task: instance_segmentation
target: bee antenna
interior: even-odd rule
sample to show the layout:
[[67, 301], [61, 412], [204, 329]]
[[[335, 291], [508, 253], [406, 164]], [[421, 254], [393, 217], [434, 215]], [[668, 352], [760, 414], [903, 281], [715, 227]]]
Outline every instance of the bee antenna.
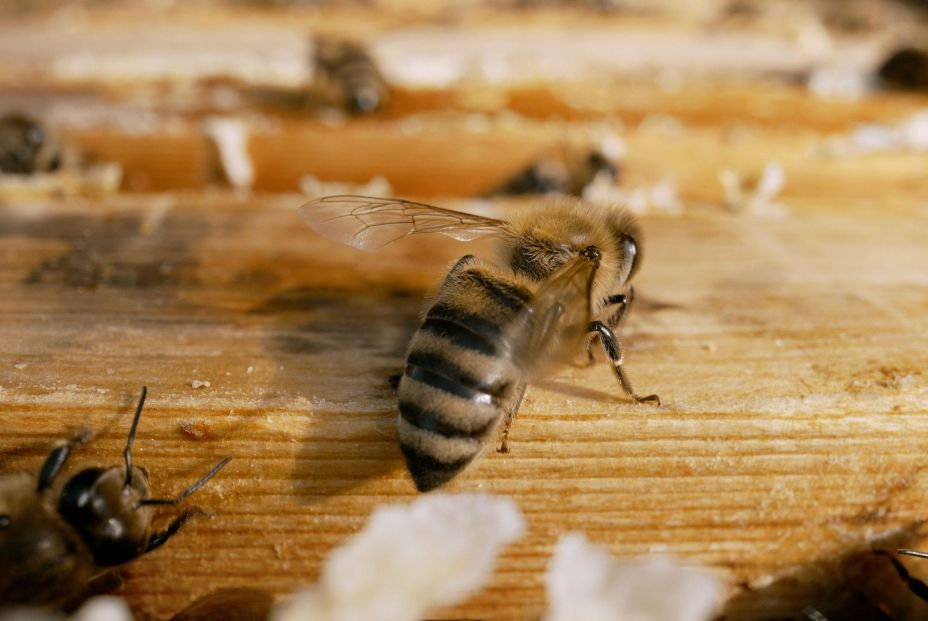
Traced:
[[178, 505], [208, 482], [208, 481], [232, 460], [232, 456], [227, 456], [217, 463], [214, 467], [175, 498], [147, 498], [140, 501], [140, 505], [169, 505], [174, 506]]
[[130, 430], [124, 453], [126, 467], [125, 490], [131, 486], [132, 478], [132, 464], [131, 449], [135, 438], [138, 425], [147, 394], [147, 387], [143, 385], [140, 397]]
[[910, 549], [898, 549], [895, 551], [899, 554], [917, 557], [922, 558], [928, 558], [928, 553]]

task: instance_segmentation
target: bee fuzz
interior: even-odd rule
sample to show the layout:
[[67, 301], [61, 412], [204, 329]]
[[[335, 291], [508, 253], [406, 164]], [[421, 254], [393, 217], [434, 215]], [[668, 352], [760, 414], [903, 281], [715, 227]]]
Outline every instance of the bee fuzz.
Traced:
[[280, 606], [272, 617], [272, 621], [365, 621], [371, 619], [382, 621], [412, 621], [423, 618], [428, 611], [460, 601], [481, 587], [489, 578], [501, 547], [518, 538], [524, 532], [524, 521], [514, 501], [482, 495], [450, 495], [434, 494], [422, 498], [410, 505], [381, 507], [375, 511], [362, 531], [328, 557], [318, 584], [296, 595], [292, 603]]
[[652, 557], [645, 560], [619, 561], [612, 558], [604, 548], [590, 544], [582, 533], [572, 533], [560, 538], [546, 575], [546, 586], [549, 609], [544, 621], [609, 621], [617, 619], [641, 621], [703, 621], [712, 617], [722, 592], [722, 585], [718, 579], [704, 570], [680, 565], [668, 557]]

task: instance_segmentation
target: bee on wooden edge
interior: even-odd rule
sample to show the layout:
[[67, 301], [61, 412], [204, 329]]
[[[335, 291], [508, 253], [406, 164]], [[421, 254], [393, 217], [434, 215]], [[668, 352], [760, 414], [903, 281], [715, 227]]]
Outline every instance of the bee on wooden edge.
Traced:
[[331, 101], [343, 109], [355, 115], [369, 114], [388, 106], [390, 99], [390, 88], [376, 63], [364, 46], [357, 42], [328, 36], [317, 36], [314, 44], [311, 61], [316, 76], [314, 80], [314, 93]]
[[22, 114], [10, 113], [0, 117], [0, 173], [7, 174], [29, 175], [36, 173], [56, 171], [61, 165], [61, 155], [55, 140], [51, 137], [47, 129], [38, 121]]
[[590, 358], [597, 341], [605, 351], [623, 393], [635, 403], [661, 404], [657, 395], [638, 396], [623, 369], [623, 353], [614, 330], [631, 305], [633, 294], [630, 282], [642, 264], [642, 234], [633, 218], [619, 207], [593, 204], [570, 198], [550, 199], [536, 210], [526, 211], [510, 222], [404, 200], [345, 195], [315, 199], [301, 207], [300, 214], [318, 234], [370, 252], [410, 235], [438, 233], [463, 241], [489, 236], [500, 239], [498, 259], [490, 262], [468, 254], [456, 262], [437, 291], [408, 347], [405, 368], [397, 386], [399, 405], [398, 436], [408, 469], [419, 492], [431, 490], [454, 478], [477, 456], [494, 430], [499, 429], [498, 452], [508, 452], [508, 435], [528, 384], [587, 349]]
[[0, 604], [65, 605], [81, 595], [92, 581], [112, 567], [126, 563], [165, 544], [198, 511], [188, 509], [172, 520], [164, 530], [152, 531], [153, 505], [177, 506], [206, 483], [231, 460], [228, 456], [175, 498], [152, 498], [147, 471], [133, 464], [131, 451], [147, 393], [143, 387], [124, 450], [125, 465], [85, 468], [61, 484], [55, 484], [74, 448], [90, 441], [92, 434], [87, 432], [50, 452], [37, 476], [23, 472], [0, 475], [0, 586]]

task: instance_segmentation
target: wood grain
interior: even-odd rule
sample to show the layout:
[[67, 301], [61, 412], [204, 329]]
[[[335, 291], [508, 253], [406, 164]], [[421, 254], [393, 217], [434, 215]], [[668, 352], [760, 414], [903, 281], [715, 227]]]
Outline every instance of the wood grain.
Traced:
[[[178, 492], [227, 453], [234, 461], [194, 498], [213, 517], [194, 520], [166, 547], [128, 566], [118, 592], [140, 609], [166, 618], [211, 589], [248, 585], [284, 595], [315, 579], [327, 553], [359, 529], [375, 506], [417, 498], [396, 445], [394, 396], [387, 377], [399, 371], [424, 298], [450, 264], [465, 252], [490, 253], [490, 245], [426, 238], [367, 255], [316, 237], [297, 217], [299, 176], [356, 182], [384, 173], [398, 193], [473, 209], [459, 198], [487, 189], [543, 149], [605, 127], [621, 134], [629, 153], [622, 163], [622, 183], [631, 188], [674, 179], [684, 206], [679, 215], [651, 211], [640, 218], [647, 239], [636, 304], [623, 331], [628, 373], [637, 391], [661, 395], [660, 409], [626, 403], [607, 367], [571, 368], [530, 387], [514, 427], [511, 455], [488, 453], [445, 489], [512, 496], [528, 518], [528, 534], [504, 553], [488, 588], [436, 618], [537, 619], [544, 609], [543, 572], [558, 536], [577, 529], [620, 556], [664, 552], [714, 569], [730, 587], [723, 614], [734, 620], [787, 616], [835, 596], [842, 559], [879, 541], [918, 546], [928, 504], [923, 438], [928, 434], [928, 188], [924, 153], [908, 151], [837, 158], [827, 148], [861, 121], [899, 122], [924, 106], [925, 96], [877, 94], [852, 103], [824, 101], [789, 83], [698, 80], [674, 90], [627, 77], [616, 82], [543, 85], [463, 85], [450, 89], [401, 89], [394, 108], [380, 117], [334, 126], [282, 112], [268, 124], [256, 123], [250, 149], [257, 170], [256, 193], [245, 197], [209, 185], [211, 166], [198, 124], [207, 110], [161, 109], [173, 129], [140, 134], [116, 123], [61, 123], [64, 136], [97, 156], [124, 165], [126, 193], [102, 199], [0, 198], [0, 470], [37, 469], [49, 448], [78, 428], [94, 428], [98, 438], [76, 455], [75, 466], [118, 462], [139, 388], [150, 387], [134, 455], [160, 496]], [[726, 210], [717, 174], [728, 168], [754, 178], [771, 159], [784, 165], [786, 214], [777, 216]], [[83, 87], [50, 74], [38, 92], [12, 68], [0, 73], [7, 100], [66, 101]], [[124, 110], [135, 83], [121, 91], [108, 78], [90, 95], [104, 111]], [[348, 30], [354, 12], [305, 15], [299, 23]], [[531, 208], [531, 199], [481, 204], [493, 216]], [[117, 12], [102, 21], [115, 31], [137, 18]], [[501, 102], [508, 114], [495, 116], [487, 102]], [[57, 47], [32, 54], [43, 62]]]

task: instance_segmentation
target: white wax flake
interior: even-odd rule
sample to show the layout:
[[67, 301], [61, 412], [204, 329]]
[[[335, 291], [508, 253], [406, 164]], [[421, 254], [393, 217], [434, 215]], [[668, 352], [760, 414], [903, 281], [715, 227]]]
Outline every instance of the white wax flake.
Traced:
[[723, 188], [725, 205], [733, 211], [744, 211], [758, 215], [781, 216], [787, 213], [785, 207], [774, 200], [782, 190], [785, 185], [785, 172], [781, 164], [774, 160], [766, 164], [753, 190], [747, 192], [743, 177], [733, 170], [727, 169], [720, 172], [718, 178]]
[[393, 193], [392, 187], [387, 179], [382, 176], [375, 176], [365, 184], [357, 184], [329, 181], [322, 181], [311, 175], [307, 175], [300, 178], [300, 189], [303, 194], [309, 196], [320, 196], [338, 194], [358, 194], [375, 197], [387, 197]]
[[432, 494], [421, 498], [412, 504], [379, 507], [372, 515], [364, 529], [330, 555], [326, 561], [318, 584], [296, 595], [293, 602], [279, 606], [271, 621], [413, 621], [423, 618], [430, 610], [459, 602], [484, 585], [490, 576], [500, 549], [520, 536], [524, 530], [524, 522], [518, 507], [510, 500], [477, 494], [459, 495]]
[[191, 383], [191, 387], [195, 389], [204, 388], [208, 388], [211, 386], [211, 382], [207, 380], [193, 380]]
[[241, 190], [248, 190], [254, 182], [255, 175], [254, 166], [248, 152], [248, 125], [240, 119], [229, 117], [209, 117], [203, 123], [203, 131], [212, 142], [217, 152], [222, 171], [227, 181], [234, 187]]
[[857, 125], [848, 136], [831, 141], [828, 150], [831, 155], [842, 156], [895, 151], [914, 151], [919, 152], [928, 151], [928, 108], [918, 112], [907, 119], [895, 125], [868, 123]]
[[27, 366], [28, 368], [28, 363], [17, 363], [13, 365], [17, 370], [21, 370], [26, 368]]
[[560, 538], [546, 576], [548, 608], [544, 621], [702, 621], [712, 618], [722, 593], [722, 585], [718, 579], [703, 569], [683, 566], [667, 557], [652, 557], [643, 560], [617, 561], [603, 548], [592, 544], [581, 533], [573, 533]]
[[119, 598], [110, 596], [100, 596], [87, 601], [72, 617], [72, 621], [132, 621], [132, 615], [129, 608], [123, 600]]
[[818, 97], [825, 99], [839, 99], [856, 100], [861, 98], [872, 89], [872, 83], [867, 73], [861, 68], [856, 66], [834, 65], [826, 65], [815, 69], [808, 75], [807, 86], [812, 93]]
[[610, 176], [601, 172], [583, 189], [583, 198], [591, 202], [621, 205], [633, 213], [638, 214], [657, 212], [679, 215], [683, 210], [683, 204], [677, 193], [676, 186], [673, 181], [666, 179], [652, 185], [642, 185], [626, 189], [616, 184]]
[[[108, 596], [100, 596], [88, 600], [74, 615], [70, 617], [70, 621], [132, 621], [132, 616], [130, 610], [124, 601], [118, 597]], [[0, 610], [0, 621], [65, 621], [65, 616], [48, 610], [28, 607]]]

